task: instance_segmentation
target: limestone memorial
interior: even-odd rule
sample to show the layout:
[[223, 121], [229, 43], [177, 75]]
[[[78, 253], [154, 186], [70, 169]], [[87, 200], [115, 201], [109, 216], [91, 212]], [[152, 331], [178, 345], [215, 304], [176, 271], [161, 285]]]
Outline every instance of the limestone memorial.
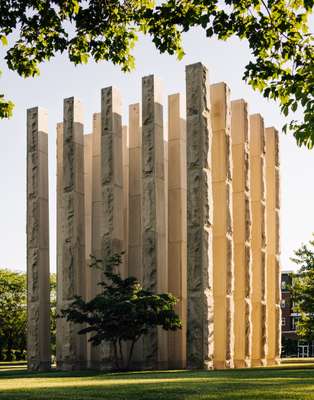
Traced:
[[[178, 298], [176, 309], [184, 327], [175, 333], [154, 329], [136, 344], [132, 367], [139, 369], [193, 368], [210, 369], [238, 368], [276, 364], [280, 362], [280, 269], [279, 212], [280, 208], [279, 167], [279, 141], [277, 129], [265, 126], [260, 114], [250, 115], [247, 103], [242, 99], [231, 100], [230, 90], [226, 83], [210, 84], [207, 68], [200, 63], [186, 66], [186, 95], [169, 94], [167, 108], [163, 105], [164, 96], [161, 83], [153, 74], [142, 78], [142, 97], [140, 102], [128, 106], [128, 115], [123, 116], [122, 97], [115, 87], [101, 89], [100, 112], [92, 115], [92, 132], [84, 132], [83, 106], [79, 100], [71, 97], [64, 100], [63, 121], [57, 124], [57, 267], [57, 311], [66, 308], [77, 294], [88, 300], [97, 294], [100, 271], [89, 267], [90, 254], [100, 259], [123, 250], [124, 254], [120, 272], [123, 277], [136, 276], [145, 288], [155, 292], [170, 292]], [[28, 369], [43, 370], [50, 368], [49, 305], [49, 208], [47, 111], [37, 108], [27, 110], [27, 263], [28, 285]], [[91, 368], [106, 370], [113, 368], [110, 347], [105, 343], [93, 348], [85, 335], [77, 335], [80, 327], [61, 319], [57, 319], [56, 367], [63, 370]]]

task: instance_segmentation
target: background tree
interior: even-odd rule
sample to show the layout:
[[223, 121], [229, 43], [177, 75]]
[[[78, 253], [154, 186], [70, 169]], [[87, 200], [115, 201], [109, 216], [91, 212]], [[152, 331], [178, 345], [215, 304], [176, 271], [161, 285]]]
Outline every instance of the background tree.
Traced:
[[[27, 346], [27, 298], [26, 275], [24, 272], [18, 272], [7, 269], [0, 269], [0, 361], [4, 361], [24, 360], [26, 356]], [[50, 290], [51, 312], [50, 325], [52, 354], [55, 355], [56, 341], [56, 274], [50, 274]]]
[[314, 340], [314, 239], [307, 244], [302, 246], [295, 252], [295, 256], [292, 260], [300, 267], [297, 273], [292, 275], [293, 281], [291, 289], [292, 291], [292, 298], [294, 305], [293, 310], [301, 315], [297, 323], [297, 334], [301, 337], [309, 341]]
[[[265, 97], [279, 101], [284, 115], [296, 111], [299, 105], [303, 110], [303, 121], [292, 120], [284, 129], [290, 129], [294, 134], [299, 145], [303, 144], [312, 147], [314, 143], [314, 52], [313, 34], [309, 29], [309, 17], [313, 10], [314, 0], [166, 0], [162, 1], [148, 0], [12, 0], [0, 2], [0, 43], [7, 46], [9, 35], [14, 34], [11, 38], [12, 46], [7, 50], [5, 58], [9, 67], [23, 77], [39, 75], [39, 63], [50, 59], [57, 53], [67, 52], [70, 60], [75, 64], [86, 63], [91, 56], [96, 61], [107, 60], [119, 65], [125, 72], [134, 68], [134, 59], [132, 49], [140, 33], [149, 35], [158, 50], [163, 53], [176, 54], [180, 60], [184, 54], [181, 39], [182, 33], [196, 26], [202, 27], [207, 36], [225, 40], [235, 35], [242, 39], [247, 40], [252, 56], [245, 69], [244, 78], [253, 88], [262, 92]], [[11, 116], [13, 104], [0, 95], [0, 117]]]
[[27, 320], [26, 307], [26, 278], [25, 274], [5, 269], [0, 269], [0, 360], [4, 360], [8, 361], [24, 359], [26, 352], [26, 324]]
[[[174, 309], [177, 299], [169, 293], [154, 294], [148, 290], [144, 290], [136, 278], [130, 277], [123, 279], [116, 270], [121, 262], [121, 254], [115, 254], [104, 261], [93, 258], [92, 266], [101, 269], [104, 273], [104, 280], [99, 283], [102, 290], [95, 298], [87, 302], [77, 296], [68, 309], [62, 310], [62, 316], [75, 323], [85, 325], [78, 334], [92, 333], [90, 340], [93, 346], [99, 345], [103, 342], [109, 342], [112, 346], [115, 366], [118, 370], [129, 369], [135, 343], [144, 335], [160, 326], [166, 330], [176, 330], [181, 328], [181, 322]], [[123, 342], [129, 342], [128, 353], [125, 357], [123, 350]]]

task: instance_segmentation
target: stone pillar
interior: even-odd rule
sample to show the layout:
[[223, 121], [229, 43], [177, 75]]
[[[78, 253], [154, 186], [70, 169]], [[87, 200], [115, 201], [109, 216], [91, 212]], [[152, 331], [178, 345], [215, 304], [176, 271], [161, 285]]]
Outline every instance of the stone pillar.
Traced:
[[123, 220], [124, 232], [123, 236], [124, 266], [124, 276], [127, 277], [128, 275], [128, 245], [129, 223], [129, 158], [128, 135], [128, 126], [123, 126], [122, 134], [123, 150], [122, 149], [123, 155]]
[[103, 214], [103, 225], [100, 233], [102, 240], [102, 256], [104, 259], [111, 254], [123, 251], [123, 172], [122, 149], [122, 101], [119, 93], [117, 89], [112, 87], [108, 87], [101, 90], [101, 154], [100, 158], [101, 164], [101, 173], [100, 171], [101, 182]]
[[[101, 113], [93, 114], [93, 159], [92, 164], [93, 172], [92, 195], [92, 254], [99, 259], [105, 260], [109, 255], [123, 250], [124, 229], [123, 206], [123, 172], [122, 149], [122, 132], [121, 99], [118, 92], [115, 88], [109, 87], [101, 90]], [[112, 365], [112, 359], [110, 345], [104, 344], [93, 348], [92, 346], [90, 368], [111, 369]], [[93, 269], [92, 274], [92, 291], [94, 297], [100, 290], [98, 283], [105, 278], [101, 271]]]
[[[62, 289], [61, 300], [61, 304], [58, 308], [64, 309], [68, 307], [73, 300], [75, 295], [79, 295], [85, 297], [85, 272], [86, 268], [85, 247], [85, 229], [84, 182], [84, 150], [82, 104], [77, 100], [72, 97], [64, 100], [63, 145], [63, 166], [61, 207], [63, 212], [62, 217], [62, 233], [61, 237], [62, 247], [62, 271], [61, 275], [62, 281], [61, 285]], [[76, 334], [81, 329], [77, 325], [64, 321], [61, 323], [61, 331], [58, 332], [58, 342], [61, 346], [60, 357], [57, 361], [57, 367], [64, 370], [80, 369], [86, 367], [86, 336]]]
[[[90, 267], [90, 256], [92, 252], [91, 246], [92, 244], [92, 153], [93, 135], [89, 134], [84, 136], [84, 181], [85, 203], [85, 245], [86, 267], [86, 277], [85, 281], [86, 299], [89, 300], [93, 299], [92, 292], [92, 275], [93, 271]], [[91, 344], [88, 340], [91, 336], [89, 333], [86, 337], [87, 341], [87, 365], [90, 363], [91, 355]]]
[[[92, 228], [92, 238], [91, 251], [92, 255], [98, 258], [101, 258], [101, 237], [100, 230], [102, 225], [101, 221], [103, 218], [101, 212], [102, 208], [101, 193], [101, 176], [100, 178], [101, 164], [100, 158], [101, 152], [101, 113], [93, 113], [92, 154]], [[91, 296], [94, 297], [99, 293], [100, 289], [98, 283], [103, 279], [103, 275], [100, 270], [93, 268], [91, 270]], [[100, 347], [91, 346], [90, 360], [89, 365], [90, 368], [99, 368], [102, 357], [102, 352]]]
[[[56, 150], [57, 158], [56, 156], [57, 188], [57, 216], [56, 220], [57, 252], [57, 314], [60, 315], [62, 307], [62, 284], [63, 280], [62, 253], [63, 248], [62, 237], [63, 215], [64, 215], [62, 202], [63, 188], [62, 178], [63, 176], [63, 123], [58, 123], [56, 129], [57, 133], [56, 146], [57, 152]], [[62, 331], [65, 320], [57, 317], [56, 324], [56, 361], [61, 360], [62, 346]]]
[[209, 369], [213, 367], [213, 352], [214, 348], [213, 337], [213, 296], [212, 289], [213, 285], [212, 236], [213, 209], [211, 171], [211, 152], [212, 136], [210, 114], [210, 97], [207, 68], [200, 63], [196, 63], [186, 67], [187, 128], [187, 278], [187, 364], [188, 368], [202, 368]]
[[92, 168], [92, 160], [93, 138], [93, 134], [84, 135], [84, 180], [85, 202], [85, 245], [86, 267], [86, 280], [85, 284], [86, 288], [86, 297], [89, 301], [92, 297], [92, 285], [91, 281], [92, 277], [92, 271], [90, 267], [90, 256], [92, 252], [92, 177], [93, 173]]
[[142, 150], [141, 143], [142, 139], [141, 134], [141, 123], [140, 104], [133, 104], [129, 106], [129, 242], [128, 246], [129, 258], [128, 272], [129, 276], [134, 276], [142, 282], [143, 276], [142, 265], [141, 230], [141, 195], [142, 191], [141, 182], [141, 166]]
[[[142, 249], [142, 183], [141, 179], [142, 163], [142, 146], [141, 123], [141, 115], [140, 106], [138, 103], [129, 105], [129, 217], [128, 252], [128, 275], [136, 277], [141, 282], [143, 282]], [[135, 345], [133, 359], [134, 368], [141, 368], [143, 360], [143, 342], [141, 338]]]
[[29, 370], [46, 370], [50, 368], [50, 294], [49, 269], [49, 220], [48, 165], [48, 116], [47, 111], [36, 107], [27, 110], [27, 294], [27, 313], [28, 317], [27, 324], [27, 361]]
[[265, 130], [266, 152], [266, 224], [267, 230], [266, 257], [267, 279], [267, 334], [268, 342], [267, 365], [274, 365], [280, 363], [280, 336], [281, 324], [280, 311], [280, 266], [279, 259], [280, 255], [279, 232], [279, 222], [280, 218], [279, 213], [280, 208], [279, 199], [279, 143], [278, 132], [273, 128], [268, 128]]
[[187, 260], [186, 256], [187, 238], [186, 226], [187, 222], [187, 205], [186, 200], [187, 194], [186, 171], [186, 130], [185, 121], [181, 118], [180, 101], [180, 94], [173, 94], [168, 97], [168, 165], [170, 165], [168, 172], [168, 262], [168, 291], [179, 299], [176, 306], [176, 310], [182, 322], [182, 329], [176, 332], [169, 332], [168, 340], [169, 352], [169, 368], [185, 368], [186, 364], [186, 317], [187, 295]]
[[[164, 162], [163, 116], [162, 97], [160, 84], [154, 76], [150, 75], [142, 79], [142, 197], [142, 246], [143, 284], [145, 288], [154, 292], [163, 292], [168, 290], [168, 277], [166, 247], [166, 233], [165, 224], [166, 220], [165, 209], [165, 185]], [[168, 353], [167, 344], [167, 334], [160, 329], [153, 331], [144, 338], [144, 361], [143, 366], [147, 368], [167, 368], [167, 357]]]
[[249, 142], [249, 126], [247, 105], [245, 101], [241, 99], [231, 102], [231, 133], [232, 143], [233, 177], [232, 181], [233, 191], [233, 231], [234, 253], [234, 363], [234, 367], [239, 368], [250, 367], [251, 363], [252, 324], [251, 307], [252, 264], [251, 255], [251, 220], [250, 187]]
[[265, 157], [264, 123], [262, 117], [258, 114], [250, 116], [250, 163], [251, 173], [250, 180], [252, 220], [252, 240], [251, 244], [252, 248], [252, 366], [265, 365], [266, 349], [266, 269], [265, 247], [266, 243], [265, 220], [265, 164], [264, 166]]
[[213, 197], [213, 283], [214, 305], [214, 368], [233, 368], [234, 337], [233, 320], [234, 310], [233, 297], [234, 275], [233, 252], [232, 223], [232, 173], [231, 142], [230, 138], [231, 132], [231, 116], [230, 91], [225, 83], [211, 84], [211, 111], [213, 136], [212, 137], [212, 175]]

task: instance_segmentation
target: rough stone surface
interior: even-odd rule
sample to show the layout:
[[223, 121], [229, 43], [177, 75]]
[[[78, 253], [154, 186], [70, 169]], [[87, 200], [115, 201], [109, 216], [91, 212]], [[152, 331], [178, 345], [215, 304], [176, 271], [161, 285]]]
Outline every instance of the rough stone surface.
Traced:
[[[93, 255], [104, 260], [111, 255], [115, 253], [119, 253], [123, 250], [124, 230], [124, 219], [123, 172], [122, 118], [122, 104], [121, 97], [117, 89], [112, 87], [108, 87], [101, 90], [101, 115], [94, 115], [93, 168], [93, 212], [92, 245]], [[112, 368], [112, 348], [106, 343], [91, 349], [91, 366], [105, 370]], [[94, 271], [93, 284], [95, 295], [99, 289], [98, 282], [104, 278], [99, 271]], [[122, 275], [126, 274], [122, 265], [120, 271]]]
[[266, 327], [267, 322], [266, 305], [266, 242], [265, 209], [265, 144], [264, 123], [262, 118], [259, 114], [250, 115], [250, 140], [251, 196], [252, 220], [252, 366], [266, 365], [267, 343], [267, 334]]
[[92, 165], [92, 156], [93, 134], [84, 135], [84, 191], [85, 199], [84, 203], [85, 207], [85, 245], [86, 267], [86, 280], [85, 284], [86, 288], [86, 297], [89, 301], [93, 296], [92, 289], [92, 285], [91, 283], [93, 270], [89, 267], [90, 263], [90, 256], [92, 252], [92, 178], [93, 174]]
[[122, 134], [123, 152], [123, 230], [124, 228], [123, 237], [124, 265], [123, 272], [123, 276], [126, 277], [128, 276], [128, 257], [129, 259], [128, 250], [128, 246], [129, 238], [128, 240], [129, 228], [129, 154], [128, 131], [128, 126], [123, 126]]
[[[141, 114], [140, 103], [129, 105], [129, 178], [129, 213], [128, 236], [128, 275], [136, 277], [141, 282], [143, 282], [142, 253], [142, 182], [141, 178], [142, 170], [142, 147]], [[143, 341], [141, 338], [135, 345], [133, 358], [134, 368], [141, 368], [143, 360]]]
[[27, 334], [27, 357], [28, 369], [33, 371], [40, 370], [46, 370], [50, 368], [50, 344], [49, 315], [50, 301], [49, 268], [49, 210], [48, 179], [48, 134], [47, 111], [36, 107], [27, 110], [27, 288], [28, 295], [27, 299], [28, 307]]
[[[73, 300], [75, 295], [85, 296], [85, 272], [86, 268], [85, 245], [85, 220], [84, 191], [84, 148], [83, 133], [82, 110], [81, 103], [72, 97], [64, 100], [63, 142], [62, 157], [62, 194], [61, 198], [62, 220], [61, 240], [62, 246], [62, 273], [58, 277], [58, 281], [63, 280], [57, 287], [61, 292], [61, 305], [57, 304], [59, 309], [67, 308]], [[58, 341], [61, 347], [57, 361], [57, 367], [64, 370], [80, 369], [86, 367], [86, 337], [76, 334], [80, 328], [72, 323], [63, 320], [60, 325], [62, 330], [57, 331]]]
[[[101, 164], [100, 160], [101, 152], [101, 113], [93, 113], [92, 154], [92, 168], [93, 172], [92, 181], [92, 249], [92, 255], [98, 258], [101, 258], [101, 237], [100, 230], [102, 226], [103, 217], [102, 212], [101, 189], [101, 178], [100, 174], [101, 170]], [[102, 358], [102, 349], [98, 346], [91, 346], [89, 365], [90, 368], [100, 368], [100, 361]], [[98, 284], [103, 278], [101, 271], [97, 269], [92, 269], [91, 274], [91, 292], [93, 297], [101, 290]]]
[[213, 196], [213, 283], [214, 305], [214, 368], [233, 368], [233, 363], [234, 341], [233, 318], [234, 311], [233, 298], [234, 276], [233, 251], [232, 202], [232, 171], [231, 148], [231, 118], [230, 91], [225, 83], [211, 84], [211, 117], [213, 134], [212, 143], [212, 174]]
[[[92, 288], [92, 278], [93, 270], [90, 266], [90, 257], [92, 253], [92, 185], [92, 177], [93, 173], [92, 168], [92, 153], [93, 135], [89, 134], [84, 136], [84, 174], [85, 214], [85, 252], [86, 260], [85, 275], [86, 299], [90, 301], [93, 297]], [[92, 346], [88, 339], [90, 338], [90, 334], [86, 336], [87, 340], [87, 365], [89, 364], [91, 357], [91, 350]]]
[[267, 287], [267, 334], [268, 342], [267, 365], [274, 365], [280, 363], [280, 350], [281, 346], [280, 342], [281, 320], [280, 315], [281, 311], [280, 304], [280, 267], [278, 262], [280, 254], [279, 233], [279, 197], [279, 155], [278, 132], [273, 128], [266, 128], [265, 132], [266, 148], [266, 219], [267, 233], [266, 237], [267, 241], [266, 246]]
[[188, 368], [200, 368], [211, 369], [213, 365], [213, 354], [214, 350], [213, 335], [213, 295], [212, 226], [213, 220], [212, 215], [213, 209], [211, 171], [211, 154], [212, 136], [210, 114], [210, 96], [208, 80], [208, 70], [200, 63], [186, 66], [187, 148], [187, 278], [187, 363]]
[[234, 217], [233, 222], [234, 258], [234, 330], [235, 334], [234, 345], [234, 364], [236, 368], [250, 367], [251, 363], [252, 327], [251, 302], [252, 270], [251, 247], [251, 222], [250, 186], [249, 147], [249, 126], [247, 106], [246, 102], [242, 99], [231, 102], [232, 117], [231, 122], [232, 152], [233, 166], [233, 213]]
[[[62, 305], [62, 280], [63, 282], [62, 274], [63, 270], [62, 265], [62, 250], [63, 246], [62, 241], [63, 210], [62, 205], [62, 198], [63, 188], [62, 184], [63, 170], [63, 123], [57, 123], [57, 138], [56, 142], [57, 152], [57, 216], [57, 312], [60, 316]], [[64, 319], [58, 318], [56, 322], [56, 359], [61, 361], [62, 343], [62, 326], [64, 323]]]
[[169, 292], [176, 296], [179, 300], [176, 306], [176, 310], [182, 322], [182, 329], [176, 332], [169, 332], [168, 340], [169, 354], [169, 368], [185, 368], [186, 364], [186, 312], [187, 290], [187, 262], [186, 255], [187, 237], [186, 226], [187, 222], [186, 179], [186, 121], [182, 119], [180, 109], [180, 94], [173, 94], [168, 97], [168, 140], [167, 144], [168, 156], [167, 163], [170, 167], [168, 171], [167, 187], [168, 195], [167, 203], [168, 217], [168, 288]]
[[[166, 248], [166, 230], [165, 197], [164, 152], [163, 123], [163, 111], [160, 84], [154, 76], [150, 75], [142, 79], [142, 254], [143, 276], [143, 285], [146, 289], [156, 292], [167, 291], [168, 282]], [[144, 338], [143, 342], [144, 346], [143, 350], [144, 366], [148, 368], [166, 368], [168, 364], [167, 361], [167, 334], [161, 330], [154, 330]]]

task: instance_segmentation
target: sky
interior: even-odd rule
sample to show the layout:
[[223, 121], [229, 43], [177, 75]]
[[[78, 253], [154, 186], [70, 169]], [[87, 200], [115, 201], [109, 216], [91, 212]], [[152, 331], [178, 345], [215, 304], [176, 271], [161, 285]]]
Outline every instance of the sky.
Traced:
[[[279, 131], [286, 121], [280, 114], [279, 105], [262, 97], [260, 93], [253, 91], [242, 79], [244, 68], [251, 56], [246, 42], [235, 38], [223, 43], [213, 39], [207, 39], [201, 30], [196, 29], [184, 35], [184, 47], [186, 55], [180, 63], [174, 56], [160, 55], [148, 38], [141, 38], [135, 50], [137, 68], [132, 73], [122, 73], [120, 68], [108, 62], [93, 63], [76, 67], [68, 61], [65, 55], [58, 55], [51, 61], [41, 66], [41, 77], [24, 79], [7, 69], [3, 60], [4, 50], [0, 48], [0, 68], [3, 72], [0, 81], [1, 91], [16, 104], [14, 115], [10, 120], [0, 120], [0, 268], [8, 268], [22, 271], [26, 269], [26, 109], [35, 106], [47, 108], [49, 115], [49, 168], [50, 190], [50, 267], [53, 272], [56, 268], [56, 164], [55, 159], [56, 123], [62, 121], [63, 99], [72, 96], [78, 97], [82, 101], [85, 111], [85, 133], [91, 133], [92, 112], [100, 112], [100, 89], [112, 85], [120, 89], [124, 102], [124, 124], [128, 121], [127, 108], [129, 104], [139, 101], [141, 96], [141, 77], [154, 73], [162, 80], [164, 87], [164, 105], [169, 94], [185, 91], [185, 65], [201, 61], [209, 68], [210, 83], [225, 81], [231, 89], [231, 99], [244, 98], [249, 104], [249, 113], [261, 113], [264, 118], [265, 126], [275, 126]], [[280, 134], [281, 186], [281, 264], [283, 270], [295, 269], [294, 264], [290, 260], [294, 250], [310, 239], [314, 230], [314, 215], [313, 211], [314, 197], [313, 173], [314, 169], [314, 151], [298, 147], [293, 137]]]

